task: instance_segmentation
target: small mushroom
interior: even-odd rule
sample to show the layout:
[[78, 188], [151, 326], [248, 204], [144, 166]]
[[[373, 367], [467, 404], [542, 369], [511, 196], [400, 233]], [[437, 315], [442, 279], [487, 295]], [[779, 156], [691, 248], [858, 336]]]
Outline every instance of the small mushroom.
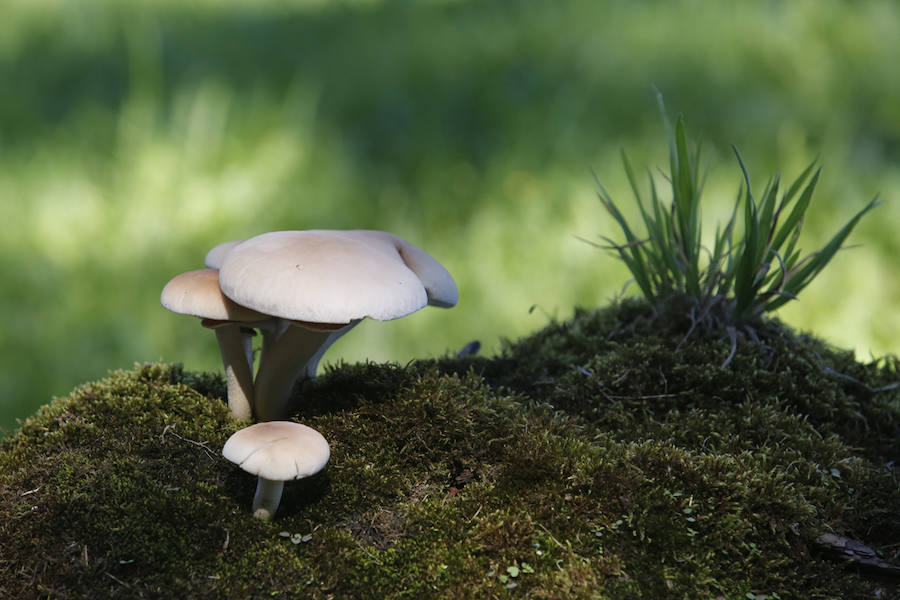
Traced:
[[265, 520], [271, 519], [279, 506], [285, 481], [308, 477], [322, 471], [330, 456], [330, 448], [324, 437], [315, 429], [295, 422], [283, 421], [271, 421], [255, 424], [234, 433], [226, 442], [222, 451], [223, 456], [249, 473], [258, 476], [258, 483], [252, 506], [253, 516]]
[[161, 294], [161, 302], [164, 307], [173, 312], [199, 317], [203, 326], [214, 330], [218, 342], [225, 371], [229, 409], [235, 418], [249, 421], [252, 417], [253, 391], [251, 327], [258, 327], [267, 320], [268, 316], [239, 305], [223, 295], [219, 287], [218, 271], [214, 269], [201, 269], [180, 274], [167, 283]]
[[282, 419], [287, 416], [290, 393], [297, 378], [302, 375], [312, 376], [325, 349], [365, 317], [381, 320], [391, 320], [410, 314], [429, 304], [444, 307], [454, 306], [459, 298], [455, 282], [444, 267], [424, 251], [390, 233], [365, 230], [340, 231], [310, 230], [273, 232], [257, 236], [237, 245], [228, 252], [219, 272], [219, 283], [224, 294], [239, 304], [269, 315], [290, 321], [290, 325], [268, 350], [264, 348], [255, 382], [256, 416], [262, 421]]

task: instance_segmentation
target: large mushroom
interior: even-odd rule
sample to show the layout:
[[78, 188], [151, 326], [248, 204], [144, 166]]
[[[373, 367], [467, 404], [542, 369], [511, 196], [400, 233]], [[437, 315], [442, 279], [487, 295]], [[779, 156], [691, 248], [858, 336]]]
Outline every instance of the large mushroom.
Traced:
[[253, 392], [251, 327], [257, 327], [271, 317], [239, 305], [223, 295], [219, 286], [218, 271], [214, 269], [201, 269], [180, 274], [168, 282], [161, 293], [161, 303], [167, 309], [176, 313], [199, 317], [203, 326], [211, 329], [215, 332], [225, 371], [227, 386], [228, 405], [233, 416], [238, 419], [250, 420], [252, 416]]
[[225, 443], [222, 453], [225, 458], [237, 464], [245, 471], [258, 476], [258, 481], [252, 507], [254, 517], [270, 520], [279, 506], [285, 481], [308, 477], [322, 470], [330, 457], [330, 448], [324, 437], [313, 428], [298, 423], [286, 421], [270, 421], [249, 426], [234, 433]]
[[302, 375], [314, 375], [317, 363], [329, 345], [364, 318], [391, 320], [410, 314], [429, 304], [442, 307], [454, 306], [458, 299], [458, 290], [452, 277], [440, 263], [424, 251], [390, 233], [365, 230], [337, 231], [329, 230], [266, 232], [229, 249], [219, 272], [219, 284], [224, 294], [239, 304], [287, 321], [291, 324], [261, 357], [255, 384], [255, 406], [257, 418], [262, 421], [282, 419], [287, 416], [290, 393], [297, 378]]

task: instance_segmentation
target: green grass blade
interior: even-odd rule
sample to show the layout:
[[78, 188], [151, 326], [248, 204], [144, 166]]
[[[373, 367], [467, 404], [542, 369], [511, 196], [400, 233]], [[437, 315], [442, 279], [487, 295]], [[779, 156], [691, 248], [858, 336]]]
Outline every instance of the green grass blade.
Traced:
[[653, 205], [654, 219], [658, 225], [659, 241], [656, 245], [658, 249], [656, 254], [659, 278], [664, 282], [663, 289], [671, 291], [679, 288], [679, 274], [683, 269], [678, 261], [677, 242], [677, 236], [672, 229], [670, 216], [665, 209], [663, 203], [660, 199], [652, 173], [648, 169], [648, 176], [651, 192], [651, 201]]
[[642, 274], [640, 278], [646, 284], [638, 283], [642, 289], [651, 289], [654, 295], [669, 287], [669, 282], [665, 275], [668, 267], [666, 260], [668, 239], [659, 208], [659, 202], [652, 179], [650, 179], [651, 189], [651, 196], [650, 200], [652, 213], [648, 211], [643, 201], [636, 177], [626, 154], [623, 150], [621, 155], [627, 179], [637, 202], [640, 213], [649, 237], [648, 243], [639, 250], [643, 254], [641, 265], [646, 272]]
[[679, 225], [679, 231], [685, 248], [692, 248], [696, 237], [695, 233], [696, 219], [696, 205], [691, 171], [691, 167], [687, 144], [683, 117], [679, 116], [676, 125], [676, 162], [677, 168], [672, 172], [673, 178], [673, 191], [675, 195], [675, 203]]
[[[810, 256], [810, 260], [797, 270], [789, 275], [788, 280], [782, 289], [789, 294], [795, 296], [812, 281], [815, 277], [830, 261], [842, 246], [862, 216], [880, 203], [876, 197], [854, 215], [822, 249]], [[766, 306], [766, 310], [774, 310], [787, 302], [789, 298], [783, 296], [772, 300]]]
[[645, 250], [658, 270], [660, 249], [665, 250], [665, 233], [657, 207], [658, 199], [653, 188], [653, 183], [651, 178], [651, 202], [653, 206], [653, 215], [647, 212], [635, 176], [624, 150], [621, 154], [626, 175], [633, 192], [650, 239], [655, 242]]
[[620, 154], [627, 179], [635, 197], [640, 205], [643, 206], [641, 195], [636, 179], [626, 152], [623, 149]]
[[[818, 157], [809, 164], [797, 178], [785, 194], [783, 200], [783, 204], [788, 204], [804, 184], [805, 181], [815, 166], [818, 162]], [[815, 172], [818, 174], [819, 169]]]
[[736, 312], [739, 317], [745, 315], [752, 305], [756, 294], [754, 284], [761, 260], [760, 253], [758, 211], [753, 197], [748, 171], [737, 148], [733, 148], [743, 174], [745, 187], [744, 202], [744, 234], [738, 254], [736, 269], [734, 275], [734, 285], [736, 305]]
[[[800, 197], [786, 220], [776, 234], [772, 241], [771, 246], [776, 249], [780, 249], [785, 240], [790, 235], [796, 230], [797, 232], [801, 229], [803, 218], [808, 208], [815, 188], [821, 172], [821, 168], [818, 168], [804, 189]], [[801, 177], [805, 179], [806, 171]], [[797, 184], [795, 183], [792, 190]]]
[[634, 233], [606, 190], [600, 183], [595, 174], [595, 179], [599, 190], [597, 195], [604, 207], [614, 218], [625, 235], [627, 244], [623, 245], [614, 245], [620, 255], [644, 293], [649, 297], [653, 297], [653, 287], [651, 283], [651, 272], [648, 268], [644, 259], [641, 246], [642, 242]]
[[780, 180], [780, 175], [776, 174], [772, 180], [770, 180], [763, 195], [759, 215], [759, 228], [761, 232], [765, 232], [766, 238], [766, 245], [768, 245], [774, 236], [775, 222], [774, 218], [776, 211], [777, 197]]
[[740, 204], [743, 186], [741, 186], [730, 217], [723, 228], [717, 227], [713, 250], [707, 270], [715, 273], [708, 273], [706, 287], [704, 291], [704, 296], [721, 295], [726, 295], [730, 290], [732, 275], [729, 265], [731, 264], [733, 246], [732, 242], [737, 215]]
[[676, 156], [672, 159], [676, 167], [672, 174], [673, 179], [672, 183], [676, 220], [676, 226], [679, 236], [679, 245], [684, 264], [685, 287], [688, 293], [699, 300], [701, 296], [699, 266], [700, 240], [699, 206], [691, 161], [687, 143], [683, 117], [679, 116], [676, 126], [675, 140]]

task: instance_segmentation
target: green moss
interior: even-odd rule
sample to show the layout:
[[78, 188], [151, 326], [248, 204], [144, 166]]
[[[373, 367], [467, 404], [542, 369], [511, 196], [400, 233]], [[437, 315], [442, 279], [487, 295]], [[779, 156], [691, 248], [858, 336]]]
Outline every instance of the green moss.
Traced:
[[220, 379], [159, 363], [113, 374], [44, 407], [0, 447], [0, 597], [383, 598], [745, 598], [747, 594], [786, 598], [868, 598], [897, 592], [897, 585], [830, 561], [816, 552], [817, 536], [829, 530], [864, 542], [895, 562], [900, 535], [900, 483], [892, 463], [900, 454], [900, 396], [897, 360], [866, 364], [769, 320], [738, 339], [734, 354], [727, 334], [691, 327], [678, 310], [653, 312], [639, 302], [628, 302], [599, 311], [585, 311], [507, 346], [500, 357], [424, 361], [405, 366], [370, 364], [343, 365], [297, 387], [297, 418], [321, 431], [333, 446], [329, 467], [314, 478], [288, 484], [276, 520], [264, 524], [248, 514], [255, 481], [218, 454], [226, 438], [241, 425], [228, 418]]

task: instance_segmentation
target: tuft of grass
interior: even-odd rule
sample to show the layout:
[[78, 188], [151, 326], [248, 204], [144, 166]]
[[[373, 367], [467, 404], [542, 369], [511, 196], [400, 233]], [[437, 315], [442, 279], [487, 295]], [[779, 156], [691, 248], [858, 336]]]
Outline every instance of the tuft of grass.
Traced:
[[[646, 233], [641, 237], [628, 222], [610, 195], [598, 181], [598, 196], [605, 209], [612, 215], [625, 237], [624, 243], [617, 243], [604, 235], [605, 248], [611, 250], [626, 264], [645, 297], [656, 302], [676, 294], [685, 294], [707, 309], [716, 304], [725, 304], [724, 317], [729, 325], [748, 323], [794, 299], [827, 265], [843, 245], [864, 214], [879, 204], [877, 197], [864, 206], [819, 250], [804, 255], [798, 245], [800, 234], [821, 170], [814, 161], [782, 192], [780, 173], [770, 178], [759, 200], [754, 196], [748, 170], [737, 148], [733, 148], [743, 176], [731, 216], [725, 224], [717, 227], [712, 249], [702, 245], [701, 202], [703, 181], [699, 174], [700, 146], [690, 152], [683, 116], [679, 116], [673, 132], [666, 118], [670, 149], [669, 173], [664, 177], [671, 190], [671, 202], [666, 204], [661, 197], [652, 173], [648, 172], [650, 191], [649, 202], [643, 198], [633, 169], [624, 151], [622, 157], [624, 168], [637, 203]], [[743, 215], [743, 236], [737, 239], [738, 213]]]

